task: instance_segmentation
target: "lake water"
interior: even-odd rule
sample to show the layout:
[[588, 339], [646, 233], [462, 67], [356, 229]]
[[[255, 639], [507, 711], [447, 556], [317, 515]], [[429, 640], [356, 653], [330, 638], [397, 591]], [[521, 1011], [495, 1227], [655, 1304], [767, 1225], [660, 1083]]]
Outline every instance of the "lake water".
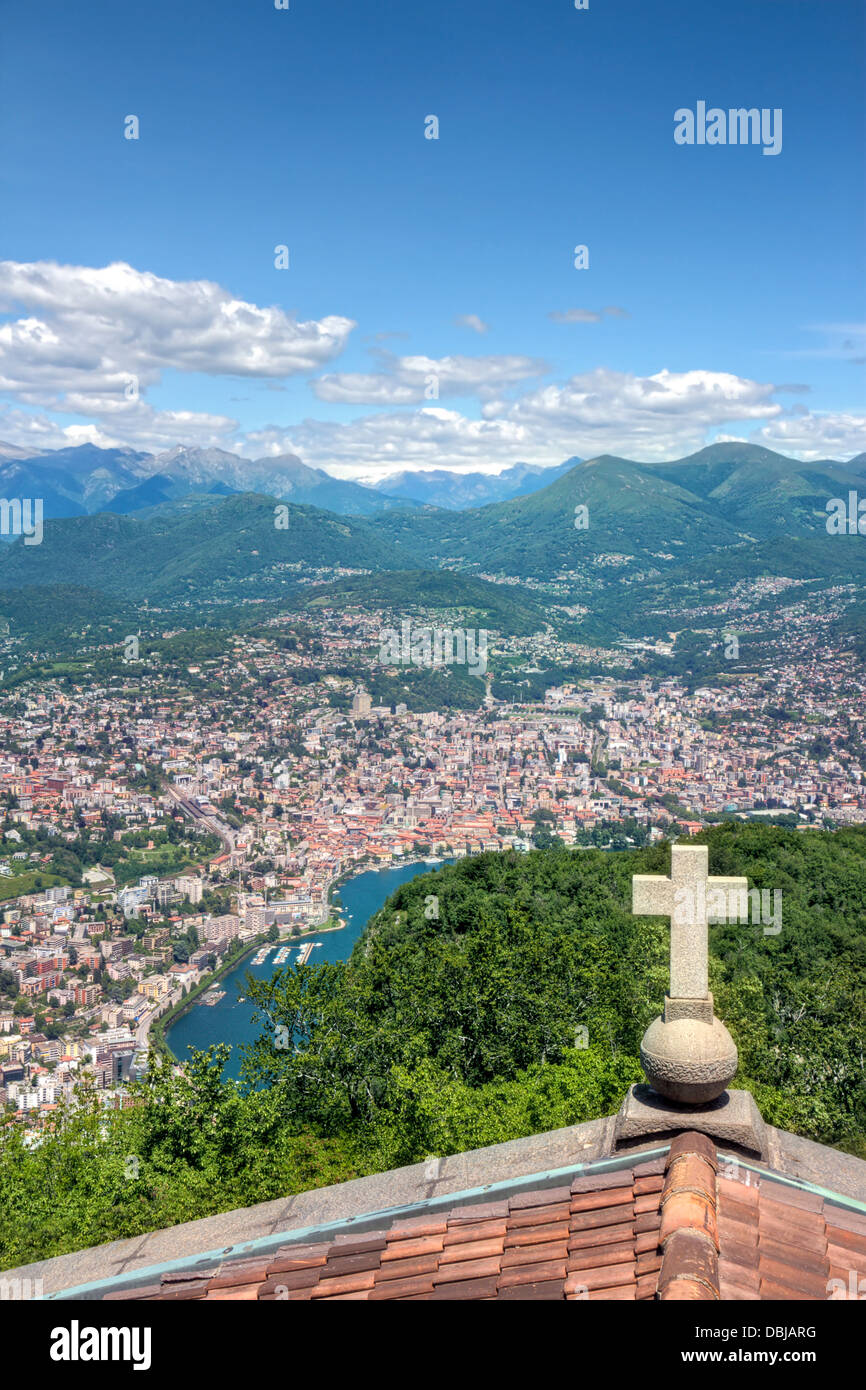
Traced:
[[[189, 1046], [202, 1050], [214, 1043], [229, 1043], [233, 1049], [224, 1072], [224, 1076], [237, 1078], [240, 1072], [241, 1056], [238, 1045], [253, 1042], [264, 1026], [253, 1024], [253, 1006], [240, 998], [247, 972], [257, 979], [268, 979], [275, 970], [273, 959], [278, 947], [273, 945], [265, 962], [258, 966], [252, 964], [253, 952], [217, 982], [215, 987], [226, 992], [216, 1005], [195, 1004], [169, 1028], [166, 1036], [169, 1048], [181, 1062], [186, 1059]], [[340, 887], [338, 905], [348, 925], [343, 929], [302, 938], [292, 949], [285, 965], [295, 962], [302, 945], [311, 940], [322, 942], [310, 953], [309, 964], [346, 960], [370, 918], [400, 885], [420, 874], [429, 873], [437, 866], [414, 863], [364, 872], [353, 877]], [[448, 858], [444, 863], [457, 862]]]

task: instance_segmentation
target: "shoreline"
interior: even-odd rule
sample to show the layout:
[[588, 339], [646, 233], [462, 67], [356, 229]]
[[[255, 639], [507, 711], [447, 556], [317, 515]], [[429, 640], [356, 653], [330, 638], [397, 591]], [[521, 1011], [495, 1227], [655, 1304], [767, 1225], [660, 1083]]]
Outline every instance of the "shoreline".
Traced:
[[[348, 922], [343, 921], [331, 926], [324, 925], [308, 927], [295, 936], [280, 937], [278, 942], [269, 943], [265, 937], [259, 937], [230, 961], [224, 962], [213, 972], [198, 982], [184, 999], [151, 1022], [147, 1031], [148, 1042], [164, 1055], [175, 1065], [183, 1065], [167, 1042], [166, 1031], [196, 1004], [200, 1003], [201, 995], [214, 986], [225, 975], [242, 963], [246, 956], [266, 945], [279, 946], [302, 941], [310, 936], [347, 930]], [[385, 872], [412, 864], [427, 864], [426, 857], [393, 859], [390, 863], [362, 867], [353, 873], [345, 871], [331, 879], [326, 889], [326, 902], [328, 907], [336, 909], [331, 896], [340, 886], [367, 873]], [[160, 1035], [153, 1039], [154, 1025], [163, 1023]], [[448, 859], [468, 857], [451, 855], [442, 859], [442, 864]], [[429, 868], [431, 872], [440, 866], [430, 864]]]
[[[171, 1062], [179, 1066], [180, 1062], [169, 1046], [165, 1036], [165, 1029], [179, 1019], [194, 1005], [199, 1002], [200, 996], [215, 985], [223, 976], [242, 963], [247, 956], [267, 943], [262, 937], [251, 942], [237, 955], [219, 964], [215, 970], [197, 982], [185, 997], [163, 1013], [151, 1020], [146, 1035], [149, 1046], [167, 1056]], [[163, 1024], [160, 1034], [154, 1038], [154, 1029], [157, 1024]]]

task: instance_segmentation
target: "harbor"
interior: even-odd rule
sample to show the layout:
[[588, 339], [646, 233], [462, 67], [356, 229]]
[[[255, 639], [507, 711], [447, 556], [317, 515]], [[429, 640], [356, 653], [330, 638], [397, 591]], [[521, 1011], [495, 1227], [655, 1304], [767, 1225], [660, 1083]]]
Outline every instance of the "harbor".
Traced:
[[257, 948], [253, 955], [238, 963], [221, 981], [225, 997], [212, 1007], [203, 1008], [199, 999], [170, 1025], [166, 1032], [166, 1044], [179, 1062], [187, 1059], [189, 1046], [202, 1050], [218, 1042], [228, 1042], [232, 1049], [223, 1075], [237, 1079], [240, 1075], [241, 1045], [253, 1043], [262, 1026], [253, 1022], [254, 1008], [245, 997], [239, 1008], [239, 995], [246, 995], [245, 982], [248, 974], [259, 980], [269, 979], [275, 970], [285, 965], [293, 951], [299, 950], [298, 963], [333, 963], [348, 959], [368, 920], [400, 885], [438, 866], [417, 860], [377, 870], [367, 870], [340, 883], [339, 916], [346, 922], [344, 927], [323, 932], [321, 927], [316, 929], [316, 940], [293, 943], [281, 942]]

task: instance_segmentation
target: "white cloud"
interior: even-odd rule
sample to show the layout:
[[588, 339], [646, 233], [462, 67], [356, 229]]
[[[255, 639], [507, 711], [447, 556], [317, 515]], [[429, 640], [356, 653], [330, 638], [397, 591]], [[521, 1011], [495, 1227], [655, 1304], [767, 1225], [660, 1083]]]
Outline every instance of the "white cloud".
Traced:
[[102, 447], [131, 447], [146, 452], [158, 452], [178, 444], [202, 447], [226, 447], [237, 433], [237, 421], [230, 417], [190, 411], [156, 411], [143, 400], [121, 407], [118, 402], [114, 421], [106, 410], [100, 423], [64, 424], [50, 416], [12, 409], [0, 409], [0, 439], [31, 449], [34, 456], [41, 452], [89, 443]]
[[447, 395], [472, 395], [489, 396], [521, 381], [542, 375], [549, 369], [542, 360], [516, 355], [482, 356], [477, 357], [449, 356], [438, 359], [420, 355], [394, 358], [382, 353], [381, 358], [388, 369], [377, 374], [337, 373], [320, 377], [311, 383], [315, 395], [322, 401], [356, 404], [418, 404]]
[[[342, 423], [308, 419], [289, 429], [272, 426], [248, 434], [245, 449], [252, 454], [295, 452], [307, 462], [343, 477], [383, 477], [403, 469], [440, 467], [462, 471], [501, 468], [517, 462], [552, 464], [572, 455], [590, 457], [608, 452], [650, 461], [681, 456], [700, 448], [725, 425], [774, 420], [782, 416], [782, 408], [773, 398], [774, 386], [725, 373], [697, 371], [678, 373], [663, 370], [647, 378], [599, 369], [527, 393], [516, 401], [497, 400], [486, 402], [480, 421], [443, 408], [377, 414]], [[852, 442], [846, 452], [855, 453], [858, 446]], [[801, 435], [806, 431], [800, 416]]]
[[455, 324], [462, 327], [466, 327], [481, 335], [486, 334], [489, 330], [490, 325], [485, 322], [476, 314], [459, 315], [455, 320]]
[[[754, 429], [753, 438], [770, 447], [809, 458], [850, 456], [864, 448], [864, 418], [850, 413], [811, 413], [801, 404], [785, 409], [778, 402], [778, 392], [795, 390], [720, 372], [663, 370], [645, 377], [600, 368], [514, 395], [514, 388], [548, 371], [545, 362], [523, 355], [396, 356], [377, 350], [378, 370], [370, 373], [331, 373], [312, 382], [319, 400], [386, 408], [350, 421], [308, 419], [289, 425], [273, 423], [239, 436], [237, 422], [226, 414], [156, 409], [145, 397], [166, 370], [263, 379], [274, 386], [290, 375], [320, 370], [342, 350], [355, 323], [339, 315], [301, 323], [277, 307], [263, 308], [237, 299], [212, 281], [175, 282], [119, 264], [98, 268], [0, 262], [0, 312], [12, 316], [0, 324], [0, 390], [16, 402], [0, 414], [0, 437], [38, 451], [87, 441], [159, 451], [180, 444], [237, 449], [250, 456], [288, 452], [342, 477], [381, 477], [410, 467], [495, 471], [516, 462], [554, 464], [574, 454], [586, 457], [612, 452], [650, 461], [681, 455], [699, 448], [722, 430]], [[437, 381], [439, 397], [473, 395], [483, 401], [479, 419], [428, 401], [430, 379]], [[821, 328], [845, 352], [857, 347], [860, 325], [832, 323]], [[575, 322], [597, 321], [594, 310], [568, 310], [560, 317]], [[627, 312], [608, 305], [599, 315], [623, 317]], [[134, 377], [139, 395], [127, 391]]]
[[810, 413], [802, 409], [780, 418], [750, 434], [750, 441], [784, 454], [796, 456], [805, 460], [833, 459], [846, 460], [866, 450], [866, 417], [849, 413]]
[[[142, 409], [141, 395], [159, 382], [164, 371], [279, 379], [323, 367], [343, 350], [355, 322], [337, 315], [300, 323], [279, 307], [263, 307], [238, 299], [211, 281], [176, 282], [118, 263], [103, 268], [0, 261], [0, 312], [23, 315], [0, 324], [0, 391], [11, 395], [21, 404], [92, 416], [116, 423], [128, 440], [139, 440], [149, 447], [176, 423], [198, 419], [203, 429], [213, 429], [220, 417], [192, 416]], [[156, 434], [140, 433], [144, 427], [156, 427]], [[127, 398], [133, 388], [139, 399]]]

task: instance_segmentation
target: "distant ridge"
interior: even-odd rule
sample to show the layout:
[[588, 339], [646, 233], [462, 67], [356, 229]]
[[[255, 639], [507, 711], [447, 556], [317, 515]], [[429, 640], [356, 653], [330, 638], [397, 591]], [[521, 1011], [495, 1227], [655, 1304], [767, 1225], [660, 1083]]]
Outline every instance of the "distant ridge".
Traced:
[[[849, 460], [798, 461], [757, 445], [734, 441], [713, 444], [683, 458], [645, 463], [608, 454], [584, 460], [572, 458], [548, 468], [521, 462], [496, 474], [405, 470], [371, 485], [338, 479], [288, 453], [251, 460], [221, 449], [179, 446], [156, 455], [124, 448], [102, 448], [89, 444], [31, 455], [18, 446], [0, 443], [0, 495], [42, 498], [45, 519], [91, 515], [103, 511], [125, 516], [194, 499], [199, 506], [206, 500], [251, 492], [345, 516], [376, 518], [393, 514], [394, 533], [414, 534], [419, 545], [445, 534], [446, 524], [427, 514], [446, 511], [453, 517], [449, 533], [458, 541], [458, 555], [481, 539], [488, 522], [495, 525], [493, 556], [503, 551], [502, 526], [527, 527], [569, 503], [573, 512], [581, 487], [589, 486], [597, 505], [597, 522], [608, 527], [587, 540], [653, 553], [652, 531], [670, 535], [670, 526], [655, 523], [675, 502], [713, 517], [719, 530], [759, 540], [797, 530], [814, 530], [828, 499], [866, 484], [866, 451]], [[645, 493], [644, 517], [647, 548], [625, 522], [637, 493]], [[415, 512], [428, 518], [417, 526], [397, 514]], [[484, 511], [480, 532], [469, 517]], [[496, 506], [514, 507], [514, 511], [491, 513]], [[693, 531], [702, 532], [703, 523], [694, 517]], [[538, 533], [526, 539], [537, 550]]]
[[528, 494], [545, 486], [580, 461], [576, 456], [560, 464], [548, 467], [519, 463], [496, 474], [474, 472], [463, 474], [448, 470], [406, 471], [388, 477], [372, 485], [378, 490], [394, 496], [447, 509], [459, 510]]

